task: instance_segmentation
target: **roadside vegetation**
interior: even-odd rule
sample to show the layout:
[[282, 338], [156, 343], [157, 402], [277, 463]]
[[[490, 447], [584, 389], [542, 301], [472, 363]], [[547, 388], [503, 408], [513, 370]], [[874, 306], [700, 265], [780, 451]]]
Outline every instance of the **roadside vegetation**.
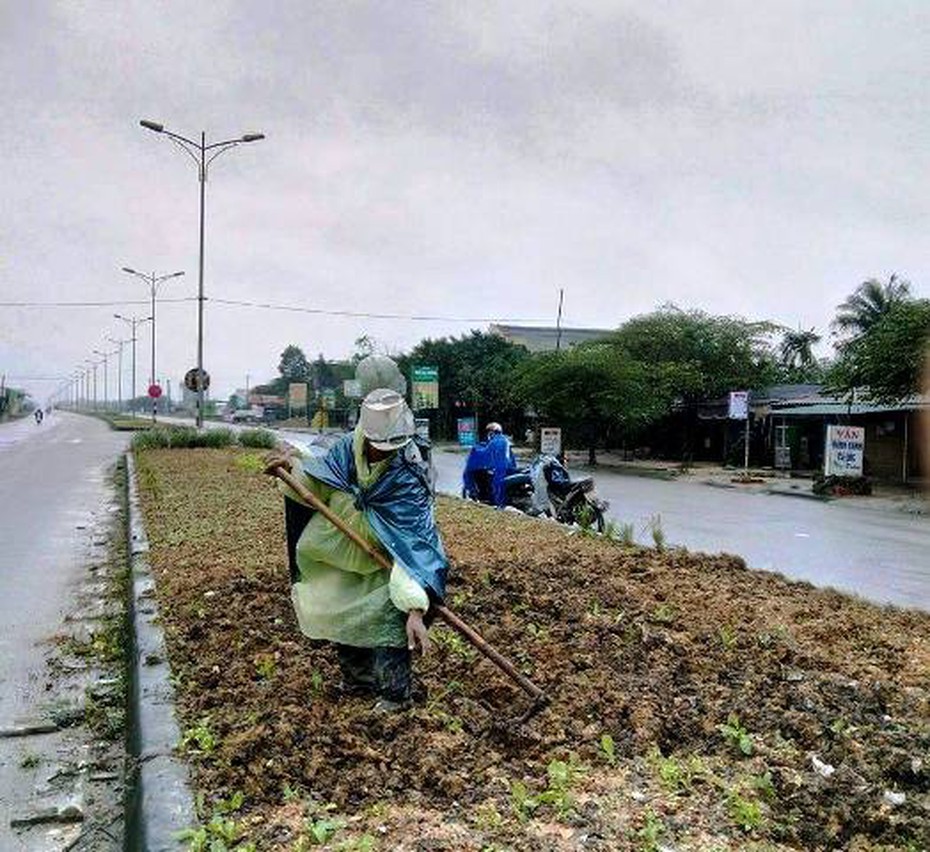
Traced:
[[880, 606], [748, 568], [736, 556], [693, 554], [666, 545], [657, 518], [653, 547], [636, 546], [621, 525], [605, 536], [570, 534], [562, 527], [449, 499], [439, 500], [438, 517], [452, 565], [448, 602], [552, 695], [552, 705], [522, 728], [508, 723], [528, 706], [521, 692], [456, 635], [437, 624], [434, 652], [416, 666], [426, 692], [409, 714], [375, 715], [368, 700], [340, 696], [338, 670], [330, 652], [301, 638], [290, 606], [281, 496], [260, 471], [260, 450], [227, 447], [186, 450], [139, 448], [137, 455], [141, 496], [183, 732], [179, 747], [194, 768], [201, 822], [186, 834], [190, 849], [283, 850], [635, 850], [916, 850], [930, 847], [930, 615]]

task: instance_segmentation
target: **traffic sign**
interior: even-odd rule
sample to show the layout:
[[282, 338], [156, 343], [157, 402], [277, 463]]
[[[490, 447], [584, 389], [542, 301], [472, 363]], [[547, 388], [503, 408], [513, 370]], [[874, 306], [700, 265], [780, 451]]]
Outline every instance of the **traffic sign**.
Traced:
[[200, 383], [197, 376], [202, 376], [202, 382], [203, 390], [207, 390], [210, 385], [210, 377], [206, 370], [199, 370], [195, 367], [187, 371], [184, 378], [184, 385], [190, 391], [195, 393], [200, 391]]
[[159, 398], [162, 394], [162, 387], [156, 383], [149, 386], [148, 391], [148, 396], [153, 399]]

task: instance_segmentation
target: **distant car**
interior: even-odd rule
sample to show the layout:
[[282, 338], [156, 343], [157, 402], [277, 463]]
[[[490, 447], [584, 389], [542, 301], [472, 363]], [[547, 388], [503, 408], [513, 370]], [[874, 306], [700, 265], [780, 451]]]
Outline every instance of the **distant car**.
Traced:
[[259, 422], [262, 418], [250, 409], [240, 409], [232, 412], [232, 422]]

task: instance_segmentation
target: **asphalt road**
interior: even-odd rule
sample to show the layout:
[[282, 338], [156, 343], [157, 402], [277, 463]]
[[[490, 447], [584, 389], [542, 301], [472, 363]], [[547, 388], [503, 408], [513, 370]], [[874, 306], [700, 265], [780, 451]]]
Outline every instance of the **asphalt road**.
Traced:
[[[37, 426], [32, 418], [0, 425], [0, 641], [0, 729], [40, 717], [47, 701], [45, 669], [46, 641], [62, 629], [62, 621], [90, 557], [94, 542], [88, 540], [97, 518], [106, 511], [111, 490], [107, 480], [108, 471], [127, 442], [127, 433], [115, 433], [99, 420], [57, 412]], [[33, 791], [22, 789], [18, 755], [24, 746], [15, 739], [0, 740], [0, 802], [5, 815]], [[9, 831], [9, 815], [0, 826], [0, 849], [21, 848]]]
[[[750, 493], [683, 480], [667, 481], [627, 475], [605, 470], [595, 473], [597, 493], [611, 503], [608, 517], [620, 523], [633, 523], [638, 541], [651, 544], [650, 521], [658, 516], [668, 543], [681, 545], [693, 551], [734, 553], [742, 556], [750, 567], [780, 572], [786, 576], [851, 592], [878, 603], [887, 603], [930, 610], [930, 516], [903, 512], [901, 505], [879, 498], [859, 498], [824, 502], [778, 494]], [[465, 457], [461, 454], [439, 451], [434, 456], [440, 491], [458, 494]]]

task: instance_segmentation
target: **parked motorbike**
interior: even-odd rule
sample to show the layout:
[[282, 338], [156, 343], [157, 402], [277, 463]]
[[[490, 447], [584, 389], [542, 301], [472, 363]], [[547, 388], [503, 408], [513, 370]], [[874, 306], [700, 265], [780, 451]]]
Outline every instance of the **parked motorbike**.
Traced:
[[[519, 469], [505, 476], [503, 480], [505, 504], [532, 516], [549, 516], [564, 524], [586, 526], [603, 533], [605, 525], [604, 515], [609, 506], [608, 502], [598, 498], [594, 491], [594, 480], [590, 477], [573, 480], [567, 470], [553, 455], [539, 455], [525, 468]], [[464, 478], [463, 496], [494, 505], [492, 485], [493, 471], [467, 464]]]

